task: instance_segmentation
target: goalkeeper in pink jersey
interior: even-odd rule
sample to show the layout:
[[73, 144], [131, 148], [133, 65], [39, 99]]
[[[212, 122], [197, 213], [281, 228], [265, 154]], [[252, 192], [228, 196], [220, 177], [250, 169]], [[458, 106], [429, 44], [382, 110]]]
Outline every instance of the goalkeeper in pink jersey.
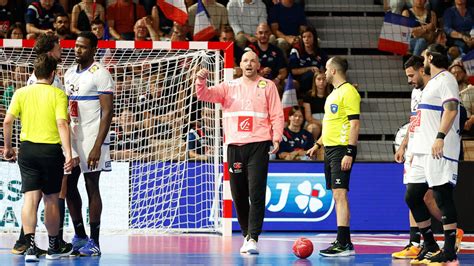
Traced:
[[[247, 52], [243, 55], [240, 66], [243, 71], [243, 77], [231, 81], [227, 81], [208, 88], [206, 83], [209, 73], [208, 69], [201, 69], [197, 74], [196, 80], [197, 98], [204, 101], [222, 104], [225, 142], [228, 146], [227, 153], [230, 176], [231, 193], [236, 207], [238, 219], [244, 238], [244, 242], [240, 250], [241, 253], [258, 254], [257, 241], [262, 229], [265, 210], [265, 197], [268, 169], [269, 153], [277, 153], [282, 136], [284, 124], [283, 110], [277, 89], [273, 82], [256, 74], [261, 65], [255, 52]], [[269, 151], [272, 144], [274, 149]]]

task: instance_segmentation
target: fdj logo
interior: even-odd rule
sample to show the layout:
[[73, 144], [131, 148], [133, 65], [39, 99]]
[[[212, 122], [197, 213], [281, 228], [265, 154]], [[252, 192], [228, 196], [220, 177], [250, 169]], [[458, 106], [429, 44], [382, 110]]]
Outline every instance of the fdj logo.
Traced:
[[330, 215], [334, 207], [334, 203], [331, 190], [325, 190], [325, 181], [324, 174], [287, 173], [270, 173], [268, 178], [266, 196], [266, 208], [265, 221], [297, 221], [301, 219], [313, 221], [321, 221]]

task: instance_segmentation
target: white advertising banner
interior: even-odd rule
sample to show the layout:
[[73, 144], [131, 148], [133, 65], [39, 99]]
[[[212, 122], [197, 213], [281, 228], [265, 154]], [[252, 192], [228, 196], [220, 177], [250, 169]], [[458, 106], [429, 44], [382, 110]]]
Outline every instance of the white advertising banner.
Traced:
[[[112, 172], [102, 172], [100, 179], [100, 187], [103, 209], [101, 219], [101, 229], [106, 231], [111, 230], [128, 230], [129, 204], [129, 163], [118, 163], [112, 162]], [[18, 165], [6, 162], [0, 162], [0, 231], [19, 231], [21, 224], [21, 209], [23, 202], [23, 195], [21, 192], [21, 177]], [[82, 198], [83, 216], [86, 224], [89, 224], [89, 218], [88, 199], [83, 176], [81, 175], [78, 186]], [[38, 229], [44, 231], [44, 206], [41, 201], [38, 212]], [[65, 221], [64, 228], [69, 231], [73, 229], [72, 222], [68, 210], [66, 209]]]

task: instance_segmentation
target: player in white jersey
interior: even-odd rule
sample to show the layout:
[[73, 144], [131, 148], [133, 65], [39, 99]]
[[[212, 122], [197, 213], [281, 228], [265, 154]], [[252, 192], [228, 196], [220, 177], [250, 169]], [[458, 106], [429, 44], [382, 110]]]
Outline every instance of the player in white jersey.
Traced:
[[[66, 91], [69, 98], [69, 111], [71, 122], [73, 156], [79, 156], [79, 167], [75, 167], [68, 179], [67, 201], [76, 234], [72, 241], [76, 255], [89, 256], [100, 256], [99, 237], [100, 220], [102, 209], [102, 203], [99, 188], [99, 179], [101, 171], [110, 171], [111, 165], [109, 147], [110, 143], [108, 134], [113, 114], [113, 100], [114, 84], [110, 73], [100, 64], [94, 61], [94, 56], [97, 50], [97, 38], [92, 32], [81, 32], [76, 39], [75, 54], [77, 64], [68, 69], [64, 76]], [[86, 235], [81, 211], [81, 197], [77, 188], [78, 179], [82, 171], [84, 176], [89, 199], [90, 230], [91, 234], [90, 240]]]
[[[428, 47], [424, 57], [425, 73], [432, 76], [424, 89], [418, 107], [415, 121], [413, 122], [414, 134], [412, 151], [413, 155], [412, 164], [408, 179], [424, 178], [427, 183], [408, 183], [406, 195], [406, 202], [412, 212], [424, 239], [424, 245], [418, 256], [411, 262], [416, 263], [439, 263], [457, 261], [456, 248], [456, 238], [457, 215], [453, 197], [453, 190], [456, 183], [460, 148], [459, 113], [459, 93], [456, 80], [453, 75], [446, 70], [450, 66], [445, 48], [438, 44], [433, 44]], [[445, 244], [441, 251], [435, 240], [431, 228], [431, 216], [423, 200], [428, 187], [432, 187], [435, 200], [442, 214], [442, 220], [445, 238]]]
[[[430, 78], [429, 76], [424, 74], [424, 58], [420, 56], [412, 56], [404, 63], [405, 72], [409, 84], [413, 86], [413, 89], [411, 94], [410, 115], [410, 123], [407, 129], [406, 135], [395, 154], [394, 158], [397, 163], [404, 163], [403, 183], [406, 185], [410, 183], [424, 183], [426, 182], [424, 178], [416, 177], [414, 178], [409, 175], [413, 155], [411, 149], [413, 145], [414, 129], [414, 123], [416, 120], [416, 113], [421, 97], [423, 89]], [[411, 212], [409, 213], [410, 235], [409, 244], [401, 251], [392, 253], [392, 258], [403, 259], [414, 259], [419, 253], [421, 249], [420, 243], [421, 241], [421, 234]], [[432, 189], [428, 189], [424, 198], [425, 203], [431, 214], [439, 220], [441, 220], [441, 214], [433, 197]]]
[[[34, 49], [37, 55], [46, 54], [61, 62], [61, 49], [58, 37], [52, 34], [41, 34], [36, 40], [35, 44]], [[59, 234], [58, 236], [62, 247], [71, 248], [69, 246], [70, 244], [65, 243], [63, 239], [63, 229], [65, 210], [65, 200], [67, 185], [67, 175], [65, 174], [62, 181], [61, 191], [59, 195], [59, 211], [60, 215], [59, 228]], [[14, 246], [11, 251], [14, 254], [22, 255], [25, 252], [26, 242], [24, 235], [23, 227], [22, 226], [19, 238], [16, 242]], [[64, 91], [64, 87], [58, 75], [55, 75], [53, 81], [52, 85]], [[29, 78], [27, 82], [27, 86], [33, 84], [37, 82], [37, 78], [34, 72]], [[46, 254], [44, 250], [37, 248], [37, 254], [40, 256]]]

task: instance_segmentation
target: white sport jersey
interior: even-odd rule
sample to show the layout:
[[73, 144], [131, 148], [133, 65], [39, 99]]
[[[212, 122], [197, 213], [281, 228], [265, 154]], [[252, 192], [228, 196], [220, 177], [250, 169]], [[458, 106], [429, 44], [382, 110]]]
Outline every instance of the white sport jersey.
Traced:
[[[99, 98], [101, 94], [114, 94], [114, 83], [110, 74], [101, 64], [94, 62], [90, 67], [81, 71], [77, 71], [77, 65], [74, 65], [67, 70], [64, 77], [66, 90], [69, 100], [69, 113], [71, 120], [72, 143], [73, 157], [79, 156], [81, 171], [85, 173], [94, 171], [87, 167], [87, 159], [93, 147], [99, 132], [101, 113], [101, 108]], [[110, 156], [109, 152], [110, 138], [108, 133], [101, 148], [101, 156], [97, 170], [102, 171], [110, 170]]]
[[418, 88], [414, 88], [416, 89], [413, 89], [411, 94], [410, 121], [410, 125], [408, 129], [408, 142], [406, 151], [408, 154], [412, 154], [411, 149], [414, 135], [414, 131], [415, 127], [414, 125], [416, 120], [416, 115], [418, 107], [418, 105], [421, 100], [422, 93], [422, 89]]
[[[53, 83], [51, 85], [60, 89], [64, 91], [64, 87], [63, 84], [60, 79], [58, 75], [55, 75], [54, 78]], [[34, 73], [28, 78], [27, 85], [31, 85], [37, 82], [37, 78]]]
[[[459, 102], [459, 94], [457, 81], [453, 75], [447, 71], [442, 71], [432, 78], [428, 83], [422, 93], [421, 101], [418, 106], [416, 117], [413, 123], [414, 129], [414, 134], [412, 150], [413, 154], [431, 154], [431, 150], [439, 130], [443, 108], [443, 104], [448, 101], [454, 100]], [[459, 106], [458, 109], [458, 114], [455, 119], [445, 138], [444, 142], [443, 157], [448, 160], [457, 162], [459, 157], [460, 151]]]

